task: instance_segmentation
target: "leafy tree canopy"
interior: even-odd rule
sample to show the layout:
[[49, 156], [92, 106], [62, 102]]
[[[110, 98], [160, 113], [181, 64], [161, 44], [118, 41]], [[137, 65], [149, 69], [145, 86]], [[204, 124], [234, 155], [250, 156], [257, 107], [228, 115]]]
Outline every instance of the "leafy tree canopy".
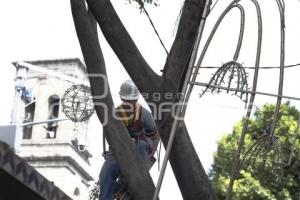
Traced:
[[[275, 130], [275, 138], [272, 144], [269, 140], [263, 140], [264, 136], [269, 136], [270, 128], [273, 118], [275, 106], [271, 104], [267, 104], [255, 112], [253, 117], [250, 121], [247, 134], [246, 135], [242, 158], [243, 162], [242, 169], [236, 179], [233, 191], [233, 200], [247, 199], [264, 200], [287, 200], [300, 198], [300, 163], [299, 159], [300, 153], [300, 143], [297, 132], [297, 123], [299, 116], [299, 111], [288, 102], [282, 105], [280, 111], [280, 119]], [[214, 156], [214, 161], [209, 175], [212, 181], [218, 196], [221, 199], [225, 199], [230, 177], [231, 170], [234, 157], [234, 153], [237, 148], [238, 141], [242, 131], [243, 123], [243, 119], [234, 126], [232, 133], [225, 134], [219, 142], [217, 150]], [[292, 147], [294, 147], [294, 152], [290, 164], [288, 163]], [[280, 163], [276, 160], [271, 159], [276, 155], [280, 155]], [[276, 143], [277, 147], [269, 145]], [[259, 152], [269, 152], [265, 158], [265, 153]], [[296, 138], [295, 146], [293, 145]]]

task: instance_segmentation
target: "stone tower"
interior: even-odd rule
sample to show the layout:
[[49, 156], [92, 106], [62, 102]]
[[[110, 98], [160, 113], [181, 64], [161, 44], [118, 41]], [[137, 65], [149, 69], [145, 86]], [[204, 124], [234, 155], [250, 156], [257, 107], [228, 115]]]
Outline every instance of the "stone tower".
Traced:
[[[47, 74], [42, 73], [29, 70], [26, 85], [32, 92], [33, 101], [24, 108], [23, 122], [40, 122], [55, 119], [63, 119], [59, 122], [43, 123], [32, 126], [25, 126], [23, 129], [23, 138], [21, 144], [21, 150], [19, 154], [22, 157], [32, 166], [50, 181], [51, 181], [73, 199], [88, 200], [88, 191], [89, 182], [93, 180], [91, 173], [91, 167], [89, 161], [91, 155], [88, 150], [83, 151], [79, 151], [76, 140], [79, 137], [86, 139], [87, 129], [88, 122], [78, 123], [74, 123], [67, 119], [62, 111], [62, 107], [60, 101], [66, 90], [74, 84], [72, 83]], [[86, 69], [83, 63], [78, 59], [61, 59], [57, 60], [52, 60], [30, 61], [28, 63], [69, 76], [81, 79], [85, 81]]]

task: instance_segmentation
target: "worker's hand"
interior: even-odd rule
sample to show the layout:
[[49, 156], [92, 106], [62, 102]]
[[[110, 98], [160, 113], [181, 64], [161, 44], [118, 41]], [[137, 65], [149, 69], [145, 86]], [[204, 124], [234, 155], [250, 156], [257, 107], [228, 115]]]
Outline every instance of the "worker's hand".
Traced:
[[153, 148], [154, 151], [156, 151], [160, 138], [158, 131], [154, 131], [156, 132], [149, 133], [145, 133], [146, 136], [152, 140], [153, 144], [152, 148]]

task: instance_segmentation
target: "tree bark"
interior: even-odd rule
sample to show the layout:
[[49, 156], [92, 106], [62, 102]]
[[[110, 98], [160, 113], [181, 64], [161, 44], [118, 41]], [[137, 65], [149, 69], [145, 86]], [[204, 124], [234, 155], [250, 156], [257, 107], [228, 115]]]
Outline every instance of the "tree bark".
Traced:
[[[96, 75], [98, 76], [89, 76], [90, 84], [96, 111], [99, 119], [103, 125], [103, 131], [105, 132], [107, 140], [113, 152], [116, 159], [120, 165], [120, 169], [126, 178], [129, 189], [134, 199], [151, 200], [155, 189], [154, 184], [148, 171], [138, 156], [136, 145], [134, 145], [127, 130], [122, 123], [113, 116], [114, 107], [111, 95], [109, 89], [109, 85], [107, 79], [100, 79], [98, 75], [103, 75], [103, 76], [107, 78], [104, 60], [95, 29], [92, 25], [85, 7], [85, 2], [82, 0], [71, 0], [71, 4], [72, 12], [77, 34], [81, 47], [87, 69], [89, 75]], [[104, 94], [107, 90], [108, 94]], [[104, 87], [106, 86], [108, 90]]]
[[[154, 72], [145, 60], [120, 20], [110, 1], [108, 0], [87, 0], [88, 4], [96, 19], [106, 39], [118, 57], [120, 61], [130, 76], [140, 90], [149, 92], [149, 85], [153, 85], [151, 89], [156, 89], [159, 87], [160, 79], [158, 75]], [[135, 72], [138, 71], [138, 73]]]
[[[181, 121], [178, 126], [174, 140], [169, 160], [171, 164], [172, 169], [174, 173], [179, 187], [182, 195], [183, 199], [190, 200], [209, 200], [216, 199], [214, 192], [211, 186], [208, 178], [204, 170], [198, 157], [188, 133], [185, 123]], [[172, 126], [173, 120], [171, 117], [160, 130], [165, 134], [161, 134], [161, 138], [164, 143], [166, 147], [169, 136], [170, 131]]]
[[[170, 156], [170, 162], [183, 197], [185, 199], [192, 200], [201, 199], [205, 200], [216, 199], [215, 195], [208, 178], [198, 157], [183, 121], [180, 122], [176, 131], [174, 142]], [[205, 0], [191, 0], [185, 2], [179, 24], [175, 40], [172, 47], [164, 69], [164, 90], [174, 93], [180, 92], [186, 73], [197, 32], [205, 5]], [[173, 119], [168, 116], [164, 116], [170, 118], [162, 126], [160, 131], [162, 140], [166, 147], [173, 121]]]

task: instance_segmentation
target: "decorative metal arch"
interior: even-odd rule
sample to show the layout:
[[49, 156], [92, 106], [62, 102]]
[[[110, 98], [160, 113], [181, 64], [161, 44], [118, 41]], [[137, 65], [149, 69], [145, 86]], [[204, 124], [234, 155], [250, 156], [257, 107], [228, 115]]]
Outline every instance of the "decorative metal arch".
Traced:
[[[240, 12], [240, 29], [238, 41], [235, 53], [233, 57], [233, 61], [228, 62], [223, 65], [217, 70], [200, 96], [202, 96], [208, 91], [213, 93], [216, 89], [215, 85], [220, 86], [223, 84], [227, 84], [226, 87], [230, 87], [236, 76], [237, 79], [235, 80], [236, 84], [236, 90], [233, 94], [239, 96], [242, 100], [244, 93], [247, 97], [243, 100], [247, 103], [248, 99], [248, 93], [240, 92], [240, 95], [238, 95], [238, 90], [247, 90], [248, 88], [247, 74], [244, 68], [241, 64], [237, 62], [241, 48], [244, 34], [245, 26], [245, 11], [243, 7], [239, 4], [231, 4], [227, 8], [218, 20], [213, 29], [206, 43], [199, 60], [197, 66], [200, 66], [202, 62], [210, 44], [216, 32], [224, 18], [233, 8], [237, 8]], [[198, 72], [199, 68], [196, 68], [192, 81], [194, 81]], [[225, 78], [228, 78], [228, 83], [225, 83]], [[218, 94], [221, 90], [219, 87], [217, 90]], [[227, 94], [229, 91], [227, 89]]]
[[[264, 140], [259, 141], [252, 149], [255, 153], [263, 153], [265, 159], [272, 148], [278, 153], [276, 158], [279, 163], [280, 161], [280, 143], [276, 139], [274, 132], [279, 119], [279, 111], [281, 104], [283, 87], [284, 73], [285, 44], [285, 29], [284, 8], [285, 10], [284, 0], [276, 0], [280, 16], [280, 29], [281, 33], [280, 52], [280, 62], [279, 85], [277, 95], [276, 94], [277, 99], [271, 130], [269, 135], [264, 136]], [[254, 75], [252, 83], [252, 88], [249, 92], [247, 87], [246, 92], [251, 94], [244, 121], [242, 132], [239, 140], [238, 147], [236, 151], [232, 168], [230, 181], [227, 194], [226, 199], [230, 200], [232, 195], [232, 190], [236, 174], [240, 169], [242, 163], [241, 160], [241, 154], [244, 144], [245, 137], [248, 127], [250, 116], [252, 111], [255, 98], [258, 78], [259, 73], [261, 50], [263, 25], [260, 5], [257, 0], [250, 0], [255, 6], [258, 24], [258, 33]], [[235, 54], [234, 53], [233, 61], [237, 61], [243, 40], [245, 13], [243, 6], [239, 3], [243, 0], [233, 0], [226, 8], [220, 16], [212, 30], [205, 44], [193, 73], [191, 73], [189, 78], [190, 82], [187, 91], [184, 102], [187, 103], [190, 97], [194, 85], [201, 85], [196, 83], [196, 78], [199, 72], [200, 67], [207, 51], [216, 31], [226, 15], [234, 8], [239, 8], [241, 15], [241, 21], [239, 38]], [[213, 92], [215, 88], [222, 89], [227, 88], [220, 85], [222, 84], [214, 81], [218, 78], [224, 76], [225, 73], [222, 74], [217, 72], [212, 78], [208, 85], [206, 83], [206, 90], [201, 94], [203, 95], [210, 87]], [[245, 91], [245, 88], [237, 88], [236, 91]], [[186, 110], [186, 107], [183, 108], [183, 114]], [[219, 70], [222, 70], [223, 65]]]
[[[189, 76], [190, 84], [187, 90], [185, 99], [185, 103], [187, 103], [190, 97], [194, 85], [197, 85], [196, 79], [199, 72], [200, 67], [208, 49], [211, 42], [219, 26], [224, 19], [224, 18], [233, 8], [237, 8], [240, 10], [241, 16], [241, 21], [239, 38], [236, 50], [233, 59], [235, 62], [238, 58], [242, 43], [244, 31], [245, 12], [243, 6], [239, 4], [240, 0], [233, 0], [227, 7], [220, 16], [212, 30], [209, 36], [201, 53], [193, 74], [191, 73], [190, 78]], [[251, 96], [250, 101], [251, 110], [255, 95], [258, 76], [258, 72], [260, 61], [261, 48], [262, 38], [262, 27], [261, 10], [259, 5], [257, 1], [255, 0], [251, 0], [255, 5], [257, 11], [258, 27], [258, 34], [257, 51], [256, 56], [254, 76]], [[186, 110], [186, 106], [183, 112], [184, 114]], [[249, 106], [248, 109], [249, 111]]]
[[[225, 75], [229, 72], [229, 80], [235, 73], [236, 69], [240, 70], [237, 76], [242, 79], [242, 86], [247, 80], [247, 76], [243, 66], [237, 62], [242, 44], [244, 31], [245, 11], [244, 7], [239, 3], [243, 0], [233, 0], [226, 8], [220, 16], [213, 28], [206, 42], [195, 67], [194, 65], [199, 44], [203, 31], [205, 20], [209, 12], [206, 8], [209, 1], [206, 1], [206, 5], [201, 22], [200, 23], [196, 41], [192, 53], [187, 72], [182, 89], [184, 93], [184, 99], [180, 101], [181, 105], [180, 109], [177, 109], [175, 116], [183, 119], [185, 115], [187, 102], [188, 102], [194, 85], [205, 86], [206, 88], [202, 94], [203, 95], [207, 90], [213, 91], [216, 89], [221, 90], [234, 91], [236, 96], [237, 92], [241, 92], [241, 94], [237, 96], [242, 97], [243, 93], [251, 94], [248, 105], [241, 135], [239, 139], [238, 147], [236, 151], [232, 168], [230, 181], [227, 193], [226, 200], [230, 200], [232, 196], [232, 190], [236, 176], [245, 160], [241, 160], [241, 154], [243, 149], [245, 137], [248, 127], [250, 117], [253, 107], [256, 94], [260, 94], [277, 97], [277, 101], [272, 124], [270, 134], [262, 136], [261, 140], [258, 140], [258, 143], [252, 146], [248, 149], [248, 153], [252, 151], [252, 156], [256, 153], [263, 154], [265, 161], [272, 147], [276, 155], [275, 159], [279, 164], [280, 160], [281, 148], [280, 143], [274, 134], [279, 118], [279, 111], [282, 98], [287, 98], [282, 95], [283, 88], [284, 70], [285, 44], [284, 7], [284, 0], [275, 0], [278, 6], [280, 17], [281, 42], [280, 49], [280, 64], [279, 85], [277, 94], [269, 94], [256, 91], [260, 66], [260, 61], [262, 45], [262, 33], [263, 29], [262, 16], [260, 5], [257, 0], [251, 0], [256, 9], [258, 32], [256, 54], [255, 61], [254, 74], [252, 84], [252, 90], [248, 89], [248, 86], [244, 87], [230, 88], [231, 82], [230, 79], [228, 85], [224, 86], [221, 85]], [[235, 53], [233, 57], [233, 61], [230, 61], [219, 68], [208, 84], [196, 82], [196, 79], [203, 60], [216, 31], [224, 18], [233, 8], [238, 8], [241, 15], [241, 20], [239, 37]], [[165, 156], [154, 197], [153, 199], [157, 199], [170, 150], [171, 150], [176, 128], [178, 123], [178, 119], [175, 119], [173, 123]], [[220, 77], [221, 81], [219, 83], [218, 81]]]

